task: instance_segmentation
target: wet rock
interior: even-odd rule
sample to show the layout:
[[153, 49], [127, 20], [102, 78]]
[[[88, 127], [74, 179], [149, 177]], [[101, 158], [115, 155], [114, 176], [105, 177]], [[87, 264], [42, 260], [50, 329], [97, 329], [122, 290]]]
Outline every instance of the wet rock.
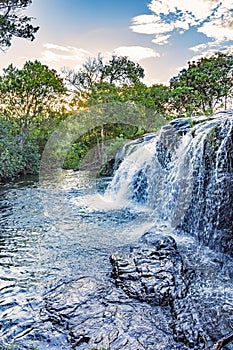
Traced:
[[59, 328], [63, 327], [68, 334], [68, 343], [72, 344], [73, 349], [101, 349], [102, 347], [113, 350], [121, 349], [128, 350], [136, 349], [141, 350], [145, 349], [152, 350], [156, 347], [162, 350], [175, 349], [186, 349], [182, 343], [178, 342], [174, 345], [174, 340], [168, 324], [169, 314], [169, 309], [165, 308], [163, 311], [159, 308], [153, 307], [148, 304], [141, 303], [128, 297], [124, 292], [117, 288], [111, 283], [106, 284], [93, 278], [84, 277], [70, 283], [62, 284], [53, 290], [46, 298], [46, 307], [44, 311], [44, 317], [49, 318], [52, 323]]
[[147, 190], [148, 186], [147, 179], [143, 171], [139, 169], [138, 173], [135, 174], [132, 185], [134, 189], [132, 198], [133, 200], [134, 201], [141, 204], [145, 204], [147, 200], [148, 193]]
[[116, 285], [121, 287], [128, 296], [150, 303], [154, 305], [169, 305], [177, 298], [182, 298], [186, 296], [190, 280], [190, 273], [185, 268], [183, 264], [182, 259], [177, 249], [175, 241], [171, 236], [164, 237], [152, 232], [147, 232], [142, 237], [137, 244], [131, 245], [129, 254], [123, 257], [116, 254], [112, 255], [110, 260], [113, 266], [113, 270], [112, 275], [116, 281]]
[[189, 131], [190, 131], [190, 125], [192, 122], [190, 119], [186, 118], [181, 118], [173, 120], [170, 123], [173, 127], [178, 133], [185, 133]]
[[179, 224], [179, 228], [196, 237], [200, 243], [204, 244], [214, 250], [226, 253], [233, 257], [233, 242], [232, 238], [233, 226], [233, 122], [232, 118], [224, 118], [224, 114], [221, 118], [212, 121], [212, 124], [208, 124], [205, 137], [202, 144], [198, 143], [199, 150], [196, 157], [193, 160], [193, 186], [190, 195], [191, 201], [183, 219]]
[[[86, 350], [106, 348], [112, 350], [153, 349], [168, 350], [205, 350], [207, 346], [211, 349], [218, 340], [230, 333], [231, 329], [229, 324], [233, 324], [233, 303], [231, 278], [225, 273], [222, 277], [224, 265], [220, 255], [217, 261], [213, 252], [209, 251], [209, 256], [205, 255], [205, 261], [203, 251], [195, 245], [188, 248], [186, 244], [176, 243], [173, 237], [158, 234], [153, 230], [144, 234], [138, 241], [119, 252], [111, 255], [112, 269], [112, 277], [106, 275], [102, 281], [92, 277], [80, 277], [75, 280], [62, 283], [48, 292], [44, 299], [44, 307], [41, 311], [40, 320], [47, 328], [52, 340], [52, 333], [61, 339], [61, 335], [66, 336], [67, 342], [67, 349]], [[224, 278], [225, 291], [221, 286], [221, 278]], [[229, 344], [225, 349], [232, 350], [233, 346]], [[195, 274], [191, 271], [195, 268]]]

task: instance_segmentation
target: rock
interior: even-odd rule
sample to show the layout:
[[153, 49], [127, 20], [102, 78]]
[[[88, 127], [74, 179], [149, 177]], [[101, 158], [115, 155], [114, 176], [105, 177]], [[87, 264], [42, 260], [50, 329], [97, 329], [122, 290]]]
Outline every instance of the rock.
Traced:
[[164, 237], [152, 232], [146, 232], [141, 238], [137, 244], [131, 246], [129, 255], [123, 257], [116, 254], [112, 255], [110, 260], [113, 266], [113, 270], [112, 275], [116, 282], [116, 285], [121, 287], [127, 295], [136, 299], [156, 305], [169, 305], [177, 298], [182, 298], [186, 295], [190, 281], [190, 273], [185, 268], [183, 264], [182, 259], [176, 247], [175, 241], [171, 236]]
[[[225, 282], [226, 290], [222, 289], [220, 282], [224, 266], [228, 266], [231, 271], [233, 265], [223, 265], [222, 259], [215, 259], [212, 251], [209, 258], [202, 262], [203, 252], [200, 247], [177, 244], [173, 237], [157, 234], [154, 228], [144, 234], [137, 242], [126, 247], [123, 251], [112, 254], [110, 259], [112, 264], [112, 276], [106, 275], [105, 280], [98, 280], [93, 277], [80, 277], [75, 280], [62, 283], [46, 294], [40, 317], [51, 335], [67, 337], [67, 349], [87, 350], [104, 348], [114, 350], [141, 350], [145, 349], [150, 350], [158, 349], [163, 350], [205, 350], [208, 343], [209, 348], [220, 339], [229, 334], [230, 330], [229, 322], [233, 323], [233, 310], [232, 283], [225, 270]], [[230, 343], [225, 349], [232, 350], [233, 348]], [[196, 267], [194, 275], [192, 267]]]
[[173, 337], [168, 324], [169, 316], [169, 310], [162, 310], [147, 304], [141, 303], [126, 296], [124, 292], [117, 288], [111, 283], [106, 284], [93, 278], [88, 277], [84, 277], [56, 287], [46, 298], [46, 307], [44, 311], [44, 322], [49, 319], [55, 329], [63, 328], [67, 334], [68, 343], [71, 344], [73, 349], [99, 349], [104, 348], [114, 350], [122, 349], [127, 350], [135, 349], [140, 350], [148, 349], [153, 350], [157, 347], [162, 350], [175, 349], [184, 350], [188, 349], [181, 342], [174, 343]]

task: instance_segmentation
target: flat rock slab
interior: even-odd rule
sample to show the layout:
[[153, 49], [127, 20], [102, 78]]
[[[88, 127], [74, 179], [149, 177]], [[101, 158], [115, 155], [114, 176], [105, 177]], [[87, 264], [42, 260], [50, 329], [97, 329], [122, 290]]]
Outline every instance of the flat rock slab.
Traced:
[[129, 350], [136, 349], [140, 350], [145, 349], [151, 350], [157, 348], [162, 350], [179, 349], [187, 349], [182, 343], [174, 344], [173, 335], [169, 326], [170, 312], [168, 308], [152, 307], [151, 305], [139, 302], [130, 298], [122, 291], [116, 288], [112, 283], [105, 285], [101, 282], [93, 278], [85, 277], [67, 284], [63, 284], [50, 293], [46, 304], [47, 322], [48, 320], [56, 327], [62, 327], [68, 331], [68, 341], [74, 349], [122, 349]]

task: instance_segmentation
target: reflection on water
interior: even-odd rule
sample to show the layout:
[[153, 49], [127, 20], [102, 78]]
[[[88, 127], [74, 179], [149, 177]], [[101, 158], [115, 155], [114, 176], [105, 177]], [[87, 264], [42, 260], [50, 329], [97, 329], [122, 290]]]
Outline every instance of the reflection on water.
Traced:
[[[148, 209], [136, 205], [119, 208], [119, 203], [107, 201], [102, 195], [110, 179], [96, 179], [95, 174], [88, 172], [59, 171], [51, 177], [45, 178], [40, 183], [36, 180], [32, 179], [0, 186], [0, 338], [0, 350], [2, 344], [8, 345], [14, 343], [14, 350], [21, 350], [32, 349], [35, 345], [38, 350], [48, 349], [53, 350], [72, 350], [67, 340], [65, 328], [59, 330], [58, 326], [54, 329], [52, 322], [45, 313], [46, 293], [59, 284], [84, 276], [94, 277], [103, 282], [109, 283], [110, 268], [109, 257], [115, 250], [124, 251], [130, 243], [138, 239], [144, 231], [153, 225], [153, 213]], [[187, 252], [192, 258], [192, 269], [198, 270], [204, 281], [211, 277], [211, 266], [216, 264], [212, 258], [213, 253], [207, 250], [203, 253], [190, 237], [175, 236], [177, 243], [187, 247]], [[227, 284], [222, 271], [216, 279], [216, 270], [214, 266], [212, 280], [205, 285], [203, 294], [209, 288], [210, 294], [219, 287], [224, 299], [232, 308], [232, 292], [230, 278]], [[166, 234], [176, 235], [166, 226], [156, 227], [156, 231]]]
[[[43, 183], [39, 184], [36, 180], [28, 180], [0, 186], [0, 193], [0, 300], [0, 317], [1, 323], [0, 330], [1, 342], [8, 344], [24, 337], [25, 333], [32, 331], [42, 302], [42, 294], [60, 281], [86, 275], [98, 277], [102, 279], [106, 278], [106, 273], [110, 267], [109, 258], [112, 251], [136, 239], [148, 225], [143, 219], [144, 215], [129, 208], [120, 210], [95, 210], [89, 206], [86, 199], [95, 194], [94, 201], [101, 197], [101, 193], [107, 185], [108, 180], [97, 180], [93, 174], [86, 172], [61, 171], [55, 178], [44, 179]], [[100, 194], [96, 196], [96, 189]]]

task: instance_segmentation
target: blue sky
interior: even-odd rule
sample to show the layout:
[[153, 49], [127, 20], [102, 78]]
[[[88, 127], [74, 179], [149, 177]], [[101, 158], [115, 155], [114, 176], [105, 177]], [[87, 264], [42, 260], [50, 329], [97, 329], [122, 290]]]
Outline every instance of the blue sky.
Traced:
[[219, 50], [233, 53], [233, 0], [123, 0], [33, 0], [32, 4], [26, 13], [36, 18], [33, 23], [41, 27], [34, 42], [29, 42], [23, 39], [14, 39], [11, 48], [5, 53], [1, 53], [0, 70], [12, 63], [20, 68], [26, 60], [38, 60], [52, 68], [59, 70], [63, 67], [70, 67], [78, 70], [88, 57], [93, 57], [100, 53], [106, 61], [112, 54], [125, 55], [142, 65], [146, 74], [145, 80], [146, 84], [165, 83], [181, 69], [186, 66], [187, 61], [210, 55]]

